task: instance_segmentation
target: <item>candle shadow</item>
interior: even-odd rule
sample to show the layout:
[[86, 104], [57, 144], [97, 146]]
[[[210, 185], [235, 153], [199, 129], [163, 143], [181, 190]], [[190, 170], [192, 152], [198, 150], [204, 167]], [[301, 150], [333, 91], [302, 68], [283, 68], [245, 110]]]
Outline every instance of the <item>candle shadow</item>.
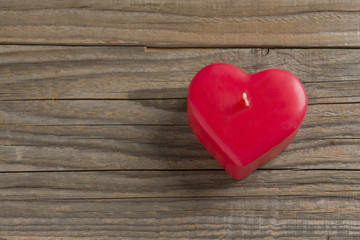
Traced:
[[[157, 124], [134, 126], [137, 130], [142, 131], [145, 135], [144, 139], [148, 139], [144, 143], [147, 149], [147, 155], [144, 159], [152, 163], [155, 169], [167, 170], [172, 172], [177, 171], [176, 176], [184, 176], [179, 178], [177, 185], [189, 190], [194, 190], [201, 186], [201, 189], [221, 189], [236, 182], [224, 171], [220, 165], [202, 145], [195, 136], [189, 126], [186, 113], [187, 109], [187, 88], [172, 88], [169, 89], [134, 90], [129, 96], [130, 99], [134, 99], [145, 108], [154, 108], [154, 111], [159, 112]], [[177, 98], [165, 98], [172, 95], [179, 97]], [[149, 162], [143, 165], [149, 166]], [[204, 183], [199, 185], [199, 181]]]
[[[152, 108], [159, 118], [155, 120], [154, 124], [134, 125], [133, 127], [142, 132], [144, 136], [146, 147], [151, 147], [149, 153], [146, 157], [153, 161], [159, 169], [168, 169], [172, 171], [177, 170], [214, 168], [213, 160], [211, 156], [198, 140], [192, 132], [188, 123], [186, 111], [187, 111], [187, 88], [173, 88], [170, 89], [134, 90], [129, 96], [130, 99], [136, 99], [136, 102], [146, 108]], [[179, 97], [177, 98], [166, 98], [172, 95]]]

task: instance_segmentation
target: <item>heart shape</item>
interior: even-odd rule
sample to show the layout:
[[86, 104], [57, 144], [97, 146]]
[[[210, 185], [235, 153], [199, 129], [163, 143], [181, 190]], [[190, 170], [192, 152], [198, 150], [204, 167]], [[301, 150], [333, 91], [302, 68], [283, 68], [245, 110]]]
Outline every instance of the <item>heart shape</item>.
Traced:
[[304, 88], [298, 79], [291, 73], [280, 69], [271, 69], [253, 74], [249, 74], [232, 65], [224, 63], [216, 63], [207, 66], [198, 72], [191, 82], [188, 92], [187, 113], [190, 126], [196, 136], [204, 146], [233, 178], [242, 179], [277, 155], [289, 145], [294, 138], [306, 113], [307, 99]]

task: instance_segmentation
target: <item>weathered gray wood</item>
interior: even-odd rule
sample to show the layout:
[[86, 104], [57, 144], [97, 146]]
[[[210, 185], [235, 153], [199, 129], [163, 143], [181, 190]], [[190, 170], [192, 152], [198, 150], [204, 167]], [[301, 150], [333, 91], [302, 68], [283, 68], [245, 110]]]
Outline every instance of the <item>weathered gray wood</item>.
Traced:
[[[37, 239], [240, 239], [356, 239], [360, 237], [359, 193], [360, 145], [360, 49], [267, 49], [273, 46], [359, 48], [360, 1], [330, 0], [316, 2], [307, 0], [233, 1], [223, 0], [175, 1], [145, 0], [123, 1], [104, 0], [56, 1], [10, 1], [0, 1], [0, 44], [144, 45], [149, 47], [40, 46], [0, 45], [0, 240]], [[271, 67], [292, 71], [303, 83], [309, 98], [308, 113], [294, 142], [280, 155], [242, 181], [234, 181], [198, 142], [187, 125], [186, 112], [187, 88], [194, 74], [204, 66], [214, 62], [229, 62], [252, 74]], [[233, 46], [262, 47], [243, 49], [167, 49], [163, 47], [229, 47]]]
[[129, 99], [186, 98], [189, 84], [194, 75], [205, 65], [216, 62], [227, 62], [235, 65], [250, 73], [272, 68], [281, 68], [292, 72], [302, 81], [309, 97], [309, 103], [360, 102], [360, 50], [346, 49], [213, 49], [199, 50], [193, 49], [149, 51], [143, 48], [103, 47], [61, 47], [39, 46], [0, 46], [0, 100], [45, 99]]
[[[0, 171], [25, 171], [48, 170], [76, 170], [139, 169], [221, 169], [221, 167], [197, 140], [187, 126], [79, 126], [75, 127], [69, 126], [6, 126], [2, 131], [0, 151]], [[290, 168], [305, 169], [360, 169], [359, 159], [360, 155], [360, 142], [358, 134], [359, 124], [352, 127], [332, 127], [319, 132], [320, 127], [302, 128], [292, 144], [282, 153], [263, 167], [265, 169], [286, 169]], [[345, 132], [341, 133], [345, 128], [348, 132], [346, 137]]]
[[[16, 124], [25, 125], [65, 125], [102, 124], [153, 125], [188, 125], [186, 113], [186, 99], [157, 99], [155, 100], [103, 100], [99, 101], [87, 100], [68, 101], [64, 100], [26, 101], [0, 101], [0, 124], [5, 125], [12, 125]], [[324, 130], [320, 124], [328, 122], [334, 127], [344, 124], [359, 124], [359, 104], [355, 103], [347, 104], [325, 104], [309, 105], [306, 118], [306, 123]]]
[[214, 197], [275, 197], [284, 196], [315, 197], [319, 196], [333, 197], [338, 196], [350, 198], [357, 198], [360, 190], [360, 175], [358, 171], [326, 170], [259, 170], [240, 181], [234, 180], [224, 171], [215, 170], [211, 171], [187, 171], [126, 171], [60, 172], [0, 173], [0, 192], [1, 200], [38, 200], [49, 199], [53, 200], [60, 199], [101, 199], [124, 198], [155, 198]]
[[201, 239], [285, 239], [315, 237], [322, 239], [329, 237], [359, 237], [360, 216], [359, 211], [359, 171], [288, 171], [258, 171], [242, 181], [234, 181], [222, 171], [204, 172], [200, 171], [140, 172], [46, 173], [0, 174], [1, 195], [0, 208], [0, 233], [2, 237], [26, 236], [37, 237], [42, 236], [65, 237], [107, 237], [172, 239], [170, 238]]
[[[70, 99], [66, 101], [0, 101], [1, 133], [1, 171], [84, 169], [211, 169], [220, 167], [197, 141], [187, 126], [186, 113], [186, 89], [195, 72], [208, 63], [222, 61], [234, 64], [251, 73], [273, 67], [283, 68], [292, 71], [304, 84], [308, 94], [310, 104], [338, 102], [351, 103], [359, 100], [360, 53], [358, 50], [330, 49], [269, 49], [225, 49], [161, 51], [146, 51], [142, 48], [89, 47], [2, 46], [0, 72], [1, 99], [23, 100], [28, 99]], [[307, 116], [299, 134], [289, 149], [265, 166], [267, 168], [302, 168], [358, 169], [359, 108], [357, 104], [333, 105], [310, 105]], [[73, 101], [72, 99], [99, 99], [108, 98], [133, 99], [150, 99], [138, 101]], [[183, 125], [185, 126], [152, 126], [157, 124]], [[184, 98], [182, 99], [161, 99], [161, 98]], [[118, 126], [124, 124], [137, 126]]]
[[[95, 101], [0, 101], [1, 124], [0, 129], [0, 171], [14, 171], [78, 169], [215, 169], [220, 168], [216, 161], [211, 157], [194, 136], [188, 126], [186, 116], [186, 99], [172, 99], [168, 100]], [[357, 104], [319, 104], [309, 106], [307, 114], [300, 130], [293, 144], [282, 154], [268, 164], [264, 168], [293, 168], [306, 169], [310, 168], [347, 169], [359, 169], [360, 165], [358, 161], [360, 154], [358, 146], [360, 137], [360, 109]]]
[[[0, 146], [0, 171], [5, 172], [52, 170], [58, 171], [65, 170], [134, 170], [138, 169], [145, 170], [158, 169], [156, 170], [167, 169], [173, 170], [180, 169], [184, 170], [201, 169], [223, 169], [214, 158], [200, 145], [201, 144], [192, 137], [188, 144], [180, 143], [181, 146], [173, 146], [179, 143], [179, 141], [173, 140], [166, 144], [148, 142], [142, 143], [128, 143], [121, 141], [116, 145], [109, 143], [109, 140], [103, 140], [110, 146], [106, 146], [104, 143], [96, 144], [89, 140], [85, 140], [81, 143], [72, 141], [72, 145], [68, 144], [65, 140], [58, 141], [56, 146], [51, 140], [48, 146]], [[286, 150], [266, 164], [262, 169], [360, 169], [359, 159], [360, 155], [359, 147], [360, 143], [360, 139], [339, 139], [309, 140], [300, 142], [296, 139]]]
[[112, 45], [121, 44], [155, 46], [159, 47], [170, 46], [274, 46], [326, 46], [359, 47], [360, 5], [359, 1], [334, 0], [321, 1], [285, 0], [258, 1], [248, 0], [241, 1], [225, 0], [208, 1], [204, 0], [196, 1], [168, 1], [154, 0], [118, 1], [108, 0], [99, 2], [91, 0], [73, 1], [38, 0], [34, 1], [8, 0], [0, 2], [0, 43], [85, 44], [103, 44]]
[[1, 201], [0, 208], [1, 215], [0, 220], [0, 233], [3, 238], [14, 240], [21, 239], [20, 236], [37, 237], [49, 236], [56, 237], [65, 237], [60, 239], [69, 240], [73, 238], [100, 239], [116, 238], [129, 239], [280, 239], [286, 240], [303, 239], [354, 239], [360, 237], [359, 202], [358, 197], [343, 197], [339, 196], [327, 197], [318, 196], [308, 197], [294, 195], [278, 197], [254, 197], [182, 198], [158, 199], [154, 198], [144, 199], [81, 200], [51, 201]]

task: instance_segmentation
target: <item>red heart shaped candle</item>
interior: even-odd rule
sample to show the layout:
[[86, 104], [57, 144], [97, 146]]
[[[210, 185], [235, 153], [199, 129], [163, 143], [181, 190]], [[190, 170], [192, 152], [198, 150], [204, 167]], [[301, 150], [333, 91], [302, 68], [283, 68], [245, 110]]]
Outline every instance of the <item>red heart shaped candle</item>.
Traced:
[[307, 99], [305, 91], [299, 80], [289, 72], [278, 69], [270, 69], [254, 74], [249, 74], [232, 65], [224, 63], [216, 63], [207, 66], [198, 72], [191, 82], [188, 92], [187, 114], [189, 123], [194, 133], [198, 139], [232, 177], [236, 179], [242, 179], [274, 157], [287, 147], [294, 138], [306, 113]]

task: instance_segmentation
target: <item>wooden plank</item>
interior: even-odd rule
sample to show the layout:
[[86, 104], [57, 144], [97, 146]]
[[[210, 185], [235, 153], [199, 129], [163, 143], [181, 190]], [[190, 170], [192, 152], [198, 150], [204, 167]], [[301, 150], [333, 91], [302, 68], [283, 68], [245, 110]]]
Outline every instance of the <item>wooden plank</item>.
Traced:
[[293, 72], [302, 82], [307, 92], [310, 104], [321, 103], [350, 102], [360, 102], [360, 49], [254, 49], [208, 49], [204, 50], [190, 49], [158, 51], [141, 48], [107, 47], [61, 47], [39, 46], [0, 46], [0, 100], [47, 99], [146, 99], [169, 98], [186, 98], [188, 85], [196, 72], [206, 65], [215, 62], [227, 62], [235, 65], [250, 73], [272, 68], [280, 68]]
[[[155, 100], [124, 100], [120, 101], [114, 100], [101, 100], [97, 101], [89, 100], [65, 101], [67, 100], [23, 101], [0, 101], [0, 123], [3, 125], [12, 125], [16, 124], [25, 125], [70, 125], [99, 124], [136, 125], [188, 125], [186, 113], [187, 99], [157, 99]], [[331, 123], [335, 127], [342, 125], [359, 123], [359, 103], [349, 103], [347, 104], [325, 104], [309, 105], [306, 117], [307, 124], [316, 127], [320, 123]], [[326, 130], [320, 126], [320, 129]]]
[[[0, 171], [66, 170], [83, 169], [93, 170], [120, 169], [222, 169], [219, 165], [195, 138], [187, 127], [105, 127], [100, 127], [88, 127], [70, 128], [66, 127], [56, 128], [47, 128], [46, 132], [40, 130], [37, 134], [32, 132], [40, 129], [35, 127], [17, 128], [21, 130], [11, 130], [2, 142], [7, 142], [0, 146]], [[358, 160], [360, 153], [358, 146], [360, 143], [359, 139], [341, 139], [337, 138], [313, 139], [313, 135], [304, 137], [306, 131], [301, 131], [301, 133], [289, 147], [280, 155], [263, 167], [267, 169], [284, 169], [288, 168], [309, 169], [360, 169]], [[145, 133], [135, 136], [141, 130]]]
[[297, 0], [290, 1], [286, 0], [255, 1], [251, 0], [237, 1], [229, 0], [201, 1], [171, 1], [151, 0], [119, 1], [107, 0], [99, 2], [90, 0], [74, 1], [37, 0], [29, 2], [19, 0], [13, 1], [0, 1], [0, 43], [22, 44], [26, 43], [35, 44], [68, 44], [141, 45], [161, 47], [173, 47], [196, 46], [204, 47], [215, 46], [227, 47], [232, 46], [259, 46], [326, 47], [359, 47], [360, 7], [359, 1], [332, 0], [321, 1]]
[[[0, 171], [66, 170], [83, 169], [207, 169], [219, 169], [220, 167], [207, 152], [194, 136], [188, 126], [186, 115], [186, 99], [172, 99], [170, 100], [110, 101], [6, 101], [0, 102], [0, 109], [2, 125], [0, 125]], [[321, 104], [309, 106], [308, 111], [302, 126], [293, 144], [279, 156], [263, 168], [336, 169], [359, 169], [360, 165], [358, 161], [360, 154], [358, 146], [360, 137], [360, 111], [359, 104]]]
[[45, 236], [60, 237], [108, 237], [169, 239], [174, 238], [235, 239], [270, 239], [269, 237], [282, 239], [303, 238], [307, 236], [322, 239], [326, 237], [358, 237], [360, 223], [359, 206], [359, 171], [288, 171], [258, 171], [242, 181], [234, 181], [223, 171], [184, 171], [130, 172], [44, 173], [0, 174], [0, 196], [0, 233], [2, 237], [13, 239], [20, 236], [35, 237]]
[[[221, 169], [221, 167], [196, 139], [188, 127], [160, 127], [154, 126], [142, 127], [87, 126], [75, 127], [64, 126], [58, 127], [43, 127], [30, 126], [24, 127], [9, 128], [8, 132], [1, 137], [0, 156], [0, 171], [27, 171], [50, 170], [91, 170], [158, 169]], [[360, 155], [358, 131], [353, 131], [360, 128], [358, 124], [357, 127], [349, 127], [347, 131], [355, 133], [353, 137], [331, 136], [322, 136], [321, 132], [313, 128], [300, 130], [299, 134], [292, 144], [282, 153], [263, 167], [265, 169], [285, 169], [289, 168], [306, 169], [360, 169], [359, 159]], [[336, 132], [335, 128], [329, 128], [328, 132]]]
[[201, 171], [109, 171], [71, 172], [42, 172], [0, 173], [0, 191], [1, 201], [8, 200], [44, 200], [85, 199], [150, 198], [219, 197], [277, 197], [284, 196], [315, 197], [319, 196], [326, 197], [339, 196], [349, 198], [358, 198], [360, 189], [359, 181], [360, 176], [358, 171], [343, 170], [259, 170], [250, 175], [246, 179], [239, 181], [232, 179], [225, 171], [213, 170], [205, 170]]
[[1, 201], [0, 208], [0, 235], [6, 239], [27, 240], [31, 237], [35, 238], [53, 236], [44, 240], [53, 240], [56, 236], [66, 240], [79, 239], [109, 239], [110, 237], [128, 239], [253, 239], [328, 239], [355, 239], [360, 236], [359, 205], [359, 198], [337, 197], [320, 197], [284, 196], [280, 197], [266, 197], [210, 198], [130, 199], [96, 200], [37, 201]]
[[[163, 170], [189, 170], [196, 169], [200, 170], [209, 169], [222, 169], [215, 159], [206, 151], [194, 137], [190, 137], [189, 143], [184, 144], [179, 141], [173, 140], [169, 140], [168, 144], [161, 144], [157, 142], [133, 143], [128, 143], [119, 140], [117, 145], [113, 144], [109, 144], [109, 140], [103, 140], [111, 146], [103, 144], [96, 144], [90, 140], [83, 140], [81, 144], [77, 141], [71, 145], [67, 143], [63, 140], [55, 145], [52, 140], [47, 146], [0, 146], [0, 172], [37, 171], [88, 170]], [[359, 159], [360, 155], [359, 145], [360, 139], [339, 139], [309, 140], [303, 142], [296, 139], [286, 150], [266, 164], [261, 169], [360, 169]]]

